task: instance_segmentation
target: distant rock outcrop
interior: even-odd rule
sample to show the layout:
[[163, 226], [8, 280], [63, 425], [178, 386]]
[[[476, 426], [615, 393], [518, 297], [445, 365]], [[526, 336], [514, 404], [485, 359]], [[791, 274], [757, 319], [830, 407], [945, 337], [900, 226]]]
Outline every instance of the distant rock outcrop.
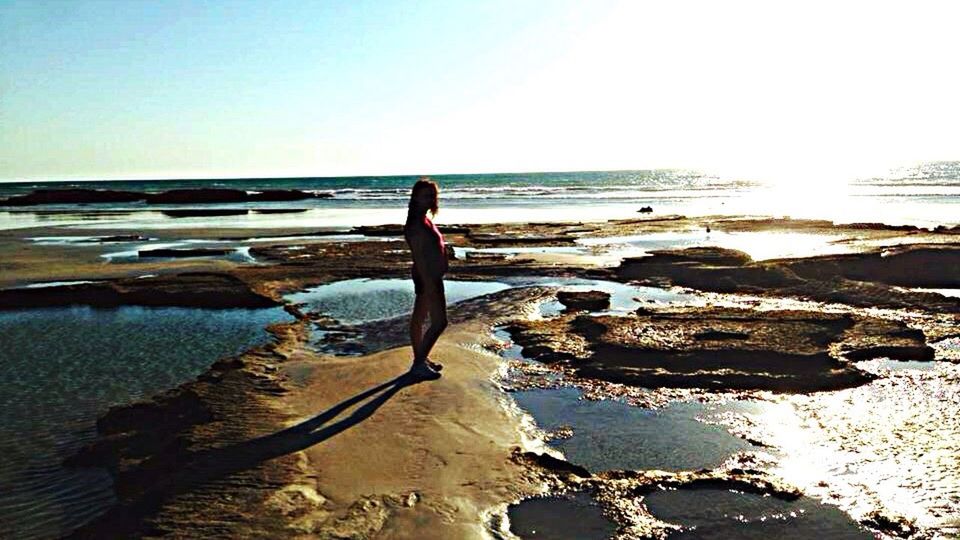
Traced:
[[27, 194], [0, 200], [0, 206], [28, 206], [54, 204], [83, 204], [144, 202], [148, 204], [200, 204], [297, 201], [319, 198], [329, 198], [334, 196], [329, 193], [317, 193], [298, 190], [268, 190], [251, 193], [243, 190], [220, 188], [198, 188], [196, 189], [176, 189], [155, 193], [91, 189], [39, 189]]

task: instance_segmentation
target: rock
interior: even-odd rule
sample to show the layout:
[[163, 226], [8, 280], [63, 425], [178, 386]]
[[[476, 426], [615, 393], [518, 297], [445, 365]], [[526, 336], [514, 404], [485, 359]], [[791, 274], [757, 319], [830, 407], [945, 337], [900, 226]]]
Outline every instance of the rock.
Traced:
[[571, 474], [578, 477], [584, 478], [588, 478], [592, 475], [586, 468], [552, 456], [548, 454], [521, 451], [520, 448], [515, 448], [512, 457], [516, 461], [529, 463], [554, 473]]
[[909, 520], [903, 517], [884, 513], [880, 511], [873, 511], [864, 518], [860, 523], [865, 526], [901, 538], [912, 538], [916, 536], [919, 531], [914, 521]]
[[234, 250], [224, 249], [198, 248], [187, 249], [163, 248], [162, 249], [140, 250], [137, 255], [141, 258], [182, 258], [195, 257], [224, 256], [230, 254]]
[[365, 236], [378, 237], [387, 236], [402, 237], [404, 234], [403, 225], [393, 224], [388, 225], [362, 226], [354, 227], [349, 233], [356, 234], [361, 234]]
[[875, 282], [903, 287], [960, 288], [960, 246], [948, 245], [912, 245], [866, 253], [814, 257], [781, 261], [782, 265], [803, 278], [823, 281], [835, 278], [841, 278], [858, 281]]
[[[693, 338], [697, 340], [744, 340], [749, 338], [749, 334], [743, 332], [715, 330], [712, 329], [694, 334]], [[640, 314], [639, 311], [636, 313]]]
[[560, 303], [564, 305], [567, 310], [572, 311], [580, 310], [591, 311], [597, 311], [609, 308], [610, 304], [610, 294], [602, 291], [558, 291], [557, 296]]
[[652, 213], [653, 211], [652, 207], [650, 206], [643, 206], [645, 207], [641, 207], [638, 211], [640, 213]]
[[51, 204], [77, 204], [134, 202], [143, 200], [144, 194], [135, 192], [110, 190], [73, 189], [38, 189], [26, 195], [16, 196], [0, 201], [0, 205], [7, 206], [25, 206]]
[[495, 234], [469, 234], [468, 236], [471, 241], [478, 244], [491, 245], [515, 245], [519, 246], [526, 245], [565, 244], [572, 244], [576, 239], [576, 237], [567, 235], [537, 235], [539, 236], [527, 235]]
[[186, 307], [201, 307], [214, 309], [275, 307], [282, 304], [274, 300], [256, 293], [243, 281], [231, 275], [203, 272], [193, 272], [180, 274], [155, 276], [146, 278], [129, 278], [85, 284], [27, 289], [0, 289], [0, 310], [73, 305], [88, 305], [96, 307], [115, 307], [125, 305]]
[[262, 209], [255, 209], [253, 212], [256, 214], [282, 214], [299, 213], [303, 213], [309, 210], [305, 208], [298, 208], [290, 209], [284, 208], [272, 209], [264, 208]]
[[200, 189], [178, 189], [146, 195], [146, 203], [151, 204], [192, 204], [215, 203], [237, 203], [249, 201], [247, 192], [243, 190], [215, 188], [202, 188]]
[[923, 333], [909, 328], [902, 322], [853, 315], [804, 311], [757, 311], [728, 308], [707, 307], [621, 316], [568, 315], [549, 320], [520, 321], [507, 327], [515, 343], [521, 346], [523, 356], [539, 360], [543, 358], [571, 365], [579, 376], [644, 387], [694, 387], [716, 389], [759, 389], [783, 392], [801, 392], [837, 389], [860, 385], [872, 380], [873, 376], [856, 368], [851, 361], [883, 356], [899, 359], [932, 359], [933, 351], [926, 343]]
[[247, 194], [246, 200], [254, 202], [273, 202], [296, 201], [305, 200], [315, 198], [330, 198], [334, 196], [330, 193], [317, 193], [307, 192], [300, 190], [268, 190], [259, 192]]
[[841, 303], [855, 306], [900, 309], [915, 309], [953, 313], [960, 313], [960, 299], [928, 293], [906, 290], [900, 287], [937, 288], [960, 288], [960, 245], [913, 245], [874, 252], [754, 262], [745, 253], [714, 247], [707, 247], [657, 251], [646, 257], [626, 258], [616, 270], [616, 277], [622, 281], [639, 280], [650, 283], [666, 283], [714, 292], [732, 292], [799, 297], [818, 301]]
[[176, 218], [199, 217], [232, 216], [241, 215], [247, 215], [250, 211], [246, 209], [172, 209], [170, 210], [164, 210], [160, 213], [169, 217]]
[[690, 265], [694, 264], [718, 267], [743, 266], [752, 262], [752, 258], [744, 252], [732, 249], [708, 246], [671, 250], [653, 250], [649, 256], [625, 258], [621, 266], [629, 266], [633, 264], [646, 265]]

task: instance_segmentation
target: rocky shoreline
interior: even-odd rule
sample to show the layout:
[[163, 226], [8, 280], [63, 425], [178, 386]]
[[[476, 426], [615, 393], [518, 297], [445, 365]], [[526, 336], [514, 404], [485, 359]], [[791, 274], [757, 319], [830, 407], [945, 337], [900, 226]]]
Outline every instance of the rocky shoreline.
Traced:
[[[290, 366], [316, 369], [317, 357], [306, 344], [310, 331], [321, 327], [322, 317], [285, 302], [281, 295], [338, 279], [408, 277], [409, 258], [394, 226], [352, 230], [381, 240], [320, 242], [293, 246], [281, 240], [251, 250], [259, 265], [235, 265], [215, 271], [166, 273], [150, 277], [105, 278], [94, 283], [28, 289], [0, 289], [0, 309], [20, 309], [76, 304], [106, 307], [125, 305], [206, 307], [211, 308], [285, 306], [297, 321], [270, 327], [274, 343], [218, 362], [196, 380], [143, 403], [112, 409], [98, 421], [98, 440], [67, 461], [70, 466], [105, 466], [113, 475], [119, 504], [104, 516], [74, 532], [73, 537], [146, 536], [191, 532], [191, 536], [214, 537], [358, 534], [389, 529], [390, 516], [442, 511], [419, 500], [430, 490], [336, 503], [322, 494], [324, 483], [311, 476], [310, 457], [281, 433], [298, 419], [300, 388]], [[566, 294], [560, 299], [568, 311], [550, 319], [529, 318], [517, 307], [554, 292], [532, 287], [463, 303], [451, 310], [451, 323], [476, 335], [478, 327], [505, 324], [524, 355], [548, 367], [558, 367], [581, 378], [652, 388], [697, 388], [709, 391], [770, 390], [781, 392], [826, 391], [869, 383], [876, 376], [857, 368], [856, 362], [879, 357], [930, 361], [933, 357], [924, 330], [871, 314], [749, 309], [712, 306], [683, 308], [644, 307], [627, 316], [597, 315], [610, 301], [603, 295]], [[565, 276], [657, 285], [676, 285], [707, 292], [832, 302], [858, 308], [909, 310], [956, 321], [960, 299], [909, 288], [956, 288], [960, 248], [951, 235], [880, 227], [839, 227], [804, 222], [790, 227], [817, 230], [866, 231], [869, 242], [920, 234], [925, 243], [892, 248], [866, 246], [858, 253], [755, 262], [743, 252], [718, 247], [655, 251], [649, 256], [606, 268], [586, 260], [544, 256], [462, 257], [451, 261], [450, 278], [472, 280], [503, 276]], [[507, 438], [486, 458], [510, 461], [507, 476], [495, 478], [497, 505], [541, 492], [588, 489], [618, 517], [622, 534], [659, 539], [674, 528], [657, 520], [617, 514], [617, 501], [634, 501], [652, 488], [715, 486], [786, 497], [796, 496], [796, 491], [748, 464], [722, 470], [670, 473], [639, 471], [592, 473], [545, 455], [532, 454]], [[444, 228], [449, 243], [461, 247], [571, 246], [583, 235], [645, 234], [691, 225], [680, 217], [591, 224], [468, 225]], [[363, 352], [395, 366], [407, 361], [390, 350], [405, 341], [404, 319], [400, 318], [353, 330], [370, 337]], [[903, 517], [878, 515], [862, 525], [906, 538], [919, 533]], [[768, 230], [775, 219], [753, 223], [751, 230]], [[473, 346], [489, 346], [483, 339], [462, 337]], [[463, 373], [464, 384], [477, 377], [479, 372]], [[745, 227], [746, 221], [730, 220], [731, 227]]]

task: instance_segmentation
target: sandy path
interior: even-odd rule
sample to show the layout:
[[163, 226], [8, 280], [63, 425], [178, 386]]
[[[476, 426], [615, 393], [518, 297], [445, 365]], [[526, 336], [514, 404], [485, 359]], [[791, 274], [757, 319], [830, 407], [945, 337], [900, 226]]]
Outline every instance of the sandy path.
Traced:
[[[492, 381], [499, 359], [476, 345], [489, 338], [485, 325], [474, 322], [451, 325], [430, 357], [446, 365], [441, 380], [410, 384], [407, 379], [396, 380], [410, 365], [410, 349], [406, 347], [359, 358], [317, 358], [290, 362], [287, 370], [301, 370], [302, 386], [284, 399], [299, 421], [324, 422], [313, 430], [320, 441], [303, 451], [305, 477], [316, 483], [302, 486], [313, 501], [313, 508], [290, 525], [309, 535], [323, 537], [434, 538], [485, 538], [484, 523], [491, 510], [537, 489], [525, 479], [522, 468], [510, 459], [512, 449], [522, 444], [517, 417], [501, 405], [502, 393]], [[331, 407], [376, 387], [382, 387], [340, 411]]]

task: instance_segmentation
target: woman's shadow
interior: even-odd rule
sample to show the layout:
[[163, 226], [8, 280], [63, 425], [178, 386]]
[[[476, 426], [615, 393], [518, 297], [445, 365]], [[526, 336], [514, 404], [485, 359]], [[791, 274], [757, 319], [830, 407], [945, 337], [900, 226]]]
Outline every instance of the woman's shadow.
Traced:
[[[141, 518], [155, 512], [166, 499], [233, 474], [252, 469], [271, 459], [302, 450], [326, 440], [366, 420], [401, 389], [425, 381], [410, 373], [404, 374], [345, 400], [315, 416], [293, 426], [271, 434], [231, 445], [200, 451], [183, 451], [169, 459], [154, 460], [154, 471], [148, 463], [134, 474], [143, 476], [142, 480], [150, 485], [141, 492], [127, 501], [118, 503], [109, 511], [89, 525], [75, 531], [70, 537], [94, 537], [105, 529], [117, 534], [135, 533], [142, 525]], [[356, 405], [355, 410], [343, 419], [331, 422]]]

